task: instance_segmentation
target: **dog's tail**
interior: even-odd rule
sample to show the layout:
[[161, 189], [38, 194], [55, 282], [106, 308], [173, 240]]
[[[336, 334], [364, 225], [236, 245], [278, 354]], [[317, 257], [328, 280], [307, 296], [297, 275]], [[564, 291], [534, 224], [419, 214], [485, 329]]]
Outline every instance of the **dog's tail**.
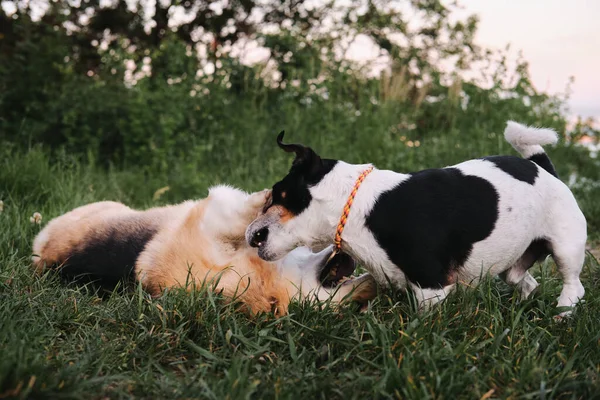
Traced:
[[535, 163], [554, 176], [558, 177], [555, 169], [550, 159], [543, 149], [542, 145], [555, 144], [558, 139], [557, 134], [554, 130], [545, 128], [536, 128], [523, 125], [513, 121], [508, 121], [504, 134], [505, 138], [513, 147], [517, 151], [525, 158]]

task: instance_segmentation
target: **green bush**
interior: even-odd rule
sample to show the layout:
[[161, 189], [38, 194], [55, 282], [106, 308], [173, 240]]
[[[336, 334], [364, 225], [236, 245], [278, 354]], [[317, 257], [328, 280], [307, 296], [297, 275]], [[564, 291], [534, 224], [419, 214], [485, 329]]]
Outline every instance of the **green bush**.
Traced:
[[[432, 139], [453, 135], [464, 141], [477, 141], [484, 135], [500, 131], [508, 119], [557, 128], [561, 133], [565, 131], [564, 99], [537, 92], [528, 79], [526, 62], [521, 61], [515, 71], [509, 71], [504, 53], [487, 52], [479, 56], [491, 62], [482, 81], [463, 81], [454, 74], [443, 73], [438, 66], [427, 62], [429, 47], [400, 49], [384, 41], [379, 44], [395, 57], [391, 73], [370, 78], [363, 69], [338, 57], [332, 49], [339, 41], [338, 36], [305, 37], [297, 31], [280, 26], [280, 32], [262, 36], [262, 43], [269, 48], [276, 63], [275, 69], [264, 65], [246, 66], [227, 54], [211, 55], [208, 60], [217, 69], [212, 73], [196, 74], [207, 62], [201, 63], [189, 42], [181, 38], [180, 31], [167, 31], [152, 45], [140, 40], [149, 39], [133, 30], [100, 47], [92, 23], [74, 30], [67, 29], [68, 16], [81, 10], [57, 1], [41, 20], [32, 20], [27, 10], [22, 10], [10, 17], [2, 11], [0, 17], [7, 28], [0, 46], [0, 140], [16, 144], [21, 150], [38, 143], [52, 151], [63, 149], [70, 153], [92, 158], [102, 164], [139, 168], [148, 173], [162, 173], [184, 164], [204, 169], [216, 164], [235, 169], [253, 169], [253, 159], [260, 158], [264, 170], [273, 154], [273, 138], [282, 128], [288, 132], [289, 139], [312, 144], [325, 152], [341, 157], [352, 153], [347, 146], [360, 148], [359, 161], [383, 159], [399, 167], [410, 167], [403, 158], [406, 140], [417, 140], [425, 147]], [[460, 36], [456, 46], [470, 47], [476, 23], [470, 20], [462, 25], [437, 27]], [[383, 13], [376, 20], [358, 18], [354, 25], [377, 37], [372, 24], [400, 24], [396, 16]], [[415, 2], [413, 7], [447, 21], [448, 10], [424, 2]], [[475, 51], [448, 49], [439, 41], [439, 52], [475, 57]], [[137, 63], [133, 71], [126, 72], [125, 59]], [[119, 7], [97, 10], [100, 17], [104, 11], [121, 12]], [[141, 65], [152, 65], [152, 74], [144, 74]], [[416, 58], [420, 75], [414, 71]], [[424, 31], [417, 34], [424, 37], [430, 34]]]

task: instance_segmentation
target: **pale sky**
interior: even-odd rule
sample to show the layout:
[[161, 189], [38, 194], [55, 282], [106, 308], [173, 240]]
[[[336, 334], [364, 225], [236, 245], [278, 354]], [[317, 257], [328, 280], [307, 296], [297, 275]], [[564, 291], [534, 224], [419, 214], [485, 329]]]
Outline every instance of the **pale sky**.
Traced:
[[476, 37], [479, 44], [500, 48], [510, 43], [514, 52], [522, 50], [525, 59], [529, 62], [532, 81], [537, 89], [554, 93], [563, 91], [571, 75], [575, 77], [570, 104], [572, 113], [600, 118], [600, 0], [460, 0], [466, 14], [478, 14], [480, 18], [479, 30]]
[[[471, 14], [479, 15], [479, 23], [475, 41], [480, 45], [487, 48], [503, 49], [510, 43], [510, 61], [515, 61], [520, 50], [525, 60], [529, 63], [530, 76], [536, 89], [552, 94], [564, 93], [571, 77], [576, 79], [570, 88], [571, 92], [569, 103], [571, 116], [595, 117], [600, 124], [600, 0], [459, 0], [462, 10], [452, 16], [462, 20]], [[371, 40], [366, 37], [358, 37], [347, 54], [352, 59], [366, 62], [378, 71], [387, 66], [387, 60], [378, 57], [378, 50]], [[391, 3], [401, 7], [403, 3], [396, 0]]]

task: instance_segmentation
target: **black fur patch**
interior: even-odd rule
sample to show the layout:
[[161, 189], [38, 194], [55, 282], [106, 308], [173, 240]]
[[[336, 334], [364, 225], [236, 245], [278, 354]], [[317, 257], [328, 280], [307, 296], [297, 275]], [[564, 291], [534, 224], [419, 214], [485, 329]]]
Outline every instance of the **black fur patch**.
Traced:
[[546, 153], [537, 153], [539, 154], [535, 154], [528, 158], [528, 159], [538, 165], [549, 173], [558, 178], [557, 172], [556, 171], [550, 159]]
[[345, 253], [338, 253], [325, 265], [319, 274], [319, 281], [323, 286], [328, 288], [332, 287], [339, 282], [342, 278], [351, 276], [356, 267], [355, 261], [350, 256]]
[[59, 275], [65, 280], [85, 284], [91, 283], [95, 287], [107, 290], [112, 290], [120, 283], [128, 284], [134, 281], [134, 267], [138, 257], [155, 234], [157, 229], [148, 227], [142, 227], [129, 231], [120, 230], [116, 227], [107, 232], [86, 238], [73, 252], [64, 264], [58, 268]]
[[386, 252], [391, 261], [402, 270], [410, 281], [424, 288], [438, 288], [449, 283], [450, 275], [463, 265], [472, 250], [473, 244], [488, 237], [493, 230], [498, 217], [498, 194], [492, 185], [484, 179], [472, 176], [466, 176], [456, 168], [424, 170], [416, 173], [393, 189], [382, 194], [366, 220], [367, 227], [371, 230], [379, 244]]
[[551, 249], [549, 241], [545, 239], [534, 239], [530, 244], [524, 253], [521, 257], [518, 262], [524, 269], [528, 269], [532, 267], [535, 262], [548, 255], [551, 254]]
[[516, 179], [533, 185], [538, 175], [538, 167], [531, 161], [515, 156], [490, 156], [482, 158], [495, 164], [495, 166]]
[[298, 164], [293, 166], [287, 176], [273, 186], [272, 191], [272, 205], [281, 205], [295, 215], [299, 214], [308, 207], [312, 198], [308, 189], [322, 180], [321, 179], [335, 167], [337, 160], [322, 159], [320, 166], [315, 169], [307, 170], [303, 164]]

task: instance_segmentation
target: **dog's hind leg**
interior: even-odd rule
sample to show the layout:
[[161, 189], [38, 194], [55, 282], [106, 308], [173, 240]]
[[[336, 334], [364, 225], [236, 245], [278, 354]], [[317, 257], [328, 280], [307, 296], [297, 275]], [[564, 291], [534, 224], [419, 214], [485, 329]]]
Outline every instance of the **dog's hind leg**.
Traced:
[[[563, 287], [560, 295], [558, 299], [558, 307], [574, 307], [584, 295], [585, 290], [580, 280], [580, 274], [583, 267], [585, 256], [585, 244], [573, 246], [555, 246], [554, 251], [554, 258], [563, 280]], [[570, 311], [561, 313], [562, 316], [570, 314]]]
[[[569, 191], [562, 202], [558, 202], [552, 213], [556, 215], [552, 220], [552, 231], [549, 237], [553, 256], [563, 280], [563, 287], [558, 300], [557, 307], [574, 307], [584, 295], [585, 291], [580, 279], [580, 275], [585, 259], [585, 246], [587, 238], [587, 224], [584, 216], [578, 207], [575, 200]], [[569, 315], [572, 311], [564, 311], [559, 316]]]

